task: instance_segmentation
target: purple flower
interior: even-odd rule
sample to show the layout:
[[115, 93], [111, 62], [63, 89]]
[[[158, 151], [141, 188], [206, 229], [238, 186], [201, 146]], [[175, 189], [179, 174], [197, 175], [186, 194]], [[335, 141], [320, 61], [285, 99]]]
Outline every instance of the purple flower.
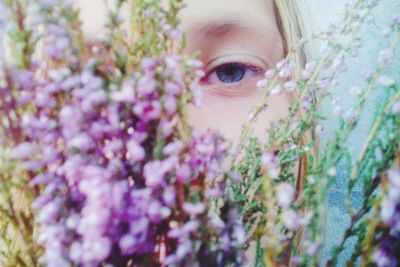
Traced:
[[184, 211], [189, 214], [195, 216], [204, 213], [206, 209], [206, 206], [204, 204], [200, 203], [192, 204], [194, 203], [184, 203], [183, 206]]
[[140, 102], [136, 105], [135, 105], [133, 109], [136, 115], [142, 119], [143, 121], [147, 121], [152, 120], [159, 118], [161, 110], [161, 106], [159, 101], [153, 100], [155, 101], [147, 102]]
[[127, 234], [123, 236], [122, 236], [119, 242], [119, 246], [121, 250], [122, 255], [128, 255], [134, 253], [136, 248], [137, 242], [134, 236], [130, 235], [131, 234]]
[[85, 133], [80, 133], [68, 142], [68, 146], [71, 148], [76, 148], [82, 151], [87, 151], [93, 147], [93, 142], [89, 135]]
[[165, 84], [165, 91], [170, 95], [175, 95], [173, 96], [180, 94], [182, 92], [182, 88], [183, 86], [174, 81], [170, 81]]
[[36, 146], [31, 143], [27, 142], [24, 142], [15, 147], [11, 152], [11, 157], [18, 160], [24, 160], [29, 158], [33, 156], [31, 155], [36, 152]]
[[112, 100], [118, 102], [127, 102], [131, 103], [135, 102], [136, 98], [135, 84], [135, 80], [131, 79], [126, 79], [123, 83], [120, 89], [121, 90], [116, 90], [112, 92], [111, 97]]
[[150, 73], [154, 72], [157, 65], [157, 61], [155, 59], [151, 58], [144, 58], [142, 61], [141, 66], [142, 70], [148, 73]]
[[127, 158], [134, 161], [135, 162], [143, 160], [145, 156], [145, 151], [143, 147], [134, 140], [130, 140], [127, 144]]
[[164, 185], [165, 179], [165, 173], [163, 169], [162, 170], [162, 165], [161, 161], [153, 161], [145, 164], [143, 173], [145, 178], [146, 184], [146, 186], [153, 188], [162, 187], [160, 186]]
[[158, 85], [156, 80], [154, 79], [153, 75], [146, 75], [139, 79], [138, 83], [137, 84], [137, 91], [142, 95], [146, 95], [152, 93], [153, 93], [157, 86]]
[[96, 265], [101, 262], [108, 257], [111, 251], [111, 245], [112, 245], [111, 241], [107, 238], [106, 238], [97, 237], [92, 240], [87, 240], [87, 241], [83, 243], [82, 250], [82, 260], [83, 262], [92, 263]]

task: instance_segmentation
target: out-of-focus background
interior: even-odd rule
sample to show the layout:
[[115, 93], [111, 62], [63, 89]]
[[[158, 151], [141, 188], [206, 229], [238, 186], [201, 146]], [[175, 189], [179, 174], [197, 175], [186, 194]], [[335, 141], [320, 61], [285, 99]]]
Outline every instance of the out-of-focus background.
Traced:
[[[377, 8], [373, 13], [374, 22], [369, 24], [362, 29], [363, 46], [358, 57], [350, 59], [347, 72], [338, 78], [339, 85], [331, 89], [339, 95], [342, 100], [344, 110], [346, 110], [354, 104], [355, 97], [349, 93], [349, 88], [355, 85], [361, 87], [366, 84], [363, 81], [362, 74], [365, 70], [373, 68], [376, 64], [379, 52], [388, 47], [388, 41], [383, 38], [381, 33], [387, 26], [392, 17], [400, 14], [400, 0], [382, 0]], [[327, 201], [329, 205], [327, 214], [325, 247], [323, 251], [322, 266], [325, 266], [324, 261], [333, 245], [341, 241], [345, 228], [350, 223], [350, 218], [346, 212], [346, 207], [345, 200], [347, 183], [345, 178], [339, 169], [337, 182], [330, 189]], [[345, 8], [345, 4], [354, 1], [344, 0], [301, 0], [305, 6], [306, 22], [309, 27], [317, 32], [326, 29], [330, 23], [335, 23], [339, 19], [338, 15]], [[358, 127], [351, 135], [347, 145], [351, 153], [353, 159], [358, 157], [359, 152], [373, 122], [373, 115], [374, 107], [380, 103], [381, 97], [384, 92], [378, 90], [373, 95], [371, 99], [368, 103], [368, 107], [361, 117]], [[335, 128], [337, 125], [337, 119], [332, 113], [332, 104], [328, 101], [324, 101], [321, 106], [327, 119], [323, 124], [325, 129], [321, 136], [321, 145], [323, 146], [333, 136]], [[388, 74], [393, 78], [399, 78], [400, 62], [400, 52], [396, 51], [393, 59], [388, 66]], [[361, 204], [362, 190], [362, 186], [360, 183], [352, 193], [353, 201], [356, 207]], [[345, 266], [343, 261], [351, 255], [352, 251], [352, 241], [347, 245], [347, 249], [341, 256], [338, 266]], [[319, 46], [317, 44], [314, 51], [318, 53]]]

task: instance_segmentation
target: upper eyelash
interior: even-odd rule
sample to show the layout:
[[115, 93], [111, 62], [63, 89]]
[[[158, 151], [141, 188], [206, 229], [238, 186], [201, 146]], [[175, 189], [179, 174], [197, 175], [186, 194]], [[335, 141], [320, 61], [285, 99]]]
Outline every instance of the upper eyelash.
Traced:
[[231, 64], [236, 64], [242, 67], [246, 68], [246, 70], [256, 71], [260, 71], [261, 69], [253, 65], [239, 62], [227, 62], [222, 64], [221, 64], [214, 67], [210, 70], [205, 72], [205, 76], [201, 79], [203, 80], [207, 79], [210, 75], [211, 74], [219, 68], [226, 65]]
[[227, 65], [234, 65], [232, 64], [238, 65], [242, 67], [244, 67], [251, 70], [257, 70], [258, 68], [252, 65], [244, 63], [238, 62], [227, 62], [216, 66], [209, 71], [205, 73], [211, 73], [220, 67]]

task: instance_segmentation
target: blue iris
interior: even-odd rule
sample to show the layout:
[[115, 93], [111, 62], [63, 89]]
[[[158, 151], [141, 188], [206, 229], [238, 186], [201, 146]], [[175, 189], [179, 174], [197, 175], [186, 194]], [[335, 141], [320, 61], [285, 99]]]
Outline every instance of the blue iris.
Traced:
[[221, 66], [216, 69], [216, 74], [219, 80], [225, 83], [234, 83], [240, 81], [244, 76], [246, 72], [246, 68], [240, 64], [234, 63], [228, 63]]

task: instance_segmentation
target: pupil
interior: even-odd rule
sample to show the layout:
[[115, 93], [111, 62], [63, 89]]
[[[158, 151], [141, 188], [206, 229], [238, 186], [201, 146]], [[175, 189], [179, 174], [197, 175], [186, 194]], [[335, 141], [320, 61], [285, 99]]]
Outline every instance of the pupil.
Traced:
[[217, 76], [219, 80], [225, 83], [232, 83], [240, 81], [243, 77], [245, 73], [246, 70], [241, 66], [237, 64], [225, 64], [217, 69], [216, 72]]

